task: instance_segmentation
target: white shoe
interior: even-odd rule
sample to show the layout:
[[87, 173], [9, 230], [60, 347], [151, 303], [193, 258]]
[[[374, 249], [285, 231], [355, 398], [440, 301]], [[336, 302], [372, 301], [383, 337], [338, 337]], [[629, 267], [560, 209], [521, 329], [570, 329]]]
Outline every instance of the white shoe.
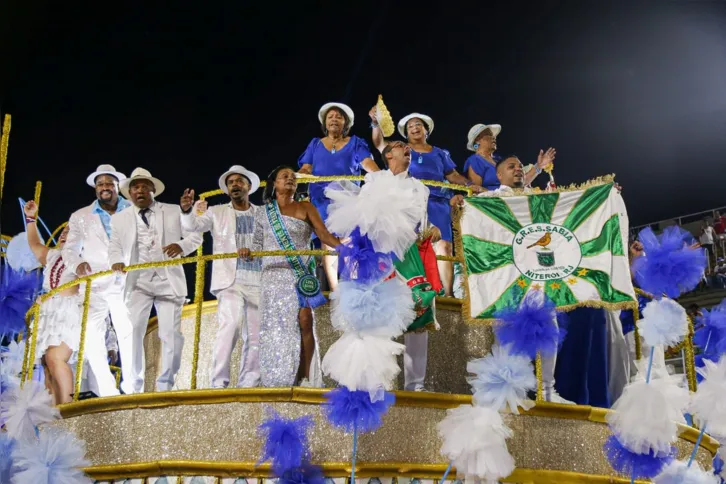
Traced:
[[545, 392], [545, 401], [552, 403], [562, 404], [569, 405], [576, 405], [576, 403], [563, 398], [554, 390], [550, 390], [552, 391]]
[[301, 381], [299, 385], [300, 387], [313, 388], [314, 388], [314, 385], [306, 378]]

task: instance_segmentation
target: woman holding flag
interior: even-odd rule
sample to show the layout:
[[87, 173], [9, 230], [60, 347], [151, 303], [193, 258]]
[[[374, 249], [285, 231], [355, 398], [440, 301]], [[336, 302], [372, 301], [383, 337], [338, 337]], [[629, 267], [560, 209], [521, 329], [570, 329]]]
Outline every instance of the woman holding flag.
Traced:
[[[261, 299], [260, 353], [261, 385], [265, 387], [286, 387], [298, 385], [322, 387], [322, 377], [315, 333], [312, 309], [326, 302], [320, 290], [320, 284], [315, 275], [314, 257], [288, 256], [263, 257]], [[291, 250], [305, 250], [310, 248], [313, 232], [325, 244], [332, 247], [338, 246], [341, 241], [327, 230], [317, 209], [309, 202], [299, 202], [294, 199], [297, 186], [295, 171], [291, 167], [281, 166], [274, 169], [268, 177], [263, 196], [265, 204], [263, 212], [255, 221], [253, 251]], [[239, 249], [239, 256], [250, 260], [250, 248]]]

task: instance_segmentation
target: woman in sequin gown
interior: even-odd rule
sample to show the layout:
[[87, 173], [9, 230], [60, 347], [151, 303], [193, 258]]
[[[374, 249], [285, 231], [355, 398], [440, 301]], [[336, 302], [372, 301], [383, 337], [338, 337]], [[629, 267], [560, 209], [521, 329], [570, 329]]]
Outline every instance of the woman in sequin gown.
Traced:
[[[297, 385], [322, 387], [322, 373], [320, 367], [320, 358], [317, 347], [312, 309], [298, 296], [296, 275], [285, 257], [263, 257], [262, 267], [260, 308], [261, 312], [260, 345], [259, 352], [262, 387], [287, 387]], [[277, 204], [283, 222], [296, 250], [309, 250], [313, 232], [325, 244], [335, 248], [341, 241], [327, 230], [317, 209], [309, 202], [299, 202], [294, 199], [297, 186], [295, 170], [286, 166], [281, 166], [272, 171], [268, 177], [262, 200], [267, 204]], [[255, 221], [253, 251], [265, 251], [280, 250], [280, 246], [269, 222], [265, 209]], [[240, 257], [249, 258], [249, 248], [239, 250]], [[307, 264], [310, 257], [303, 257], [303, 262]]]

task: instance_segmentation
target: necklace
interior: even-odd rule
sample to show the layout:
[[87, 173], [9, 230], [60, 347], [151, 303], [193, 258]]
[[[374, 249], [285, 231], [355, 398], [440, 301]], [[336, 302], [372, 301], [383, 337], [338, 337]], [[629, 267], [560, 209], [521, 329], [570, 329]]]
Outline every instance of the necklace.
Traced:
[[50, 288], [53, 289], [57, 288], [61, 277], [64, 271], [65, 267], [62, 257], [59, 257], [53, 265], [51, 269], [49, 278], [50, 280]]
[[336, 145], [338, 142], [339, 141], [343, 139], [344, 138], [342, 138], [338, 140], [334, 140], [333, 139], [333, 138], [329, 136], [329, 140], [330, 139], [333, 140], [332, 147], [331, 152], [331, 154], [335, 154], [336, 152]]

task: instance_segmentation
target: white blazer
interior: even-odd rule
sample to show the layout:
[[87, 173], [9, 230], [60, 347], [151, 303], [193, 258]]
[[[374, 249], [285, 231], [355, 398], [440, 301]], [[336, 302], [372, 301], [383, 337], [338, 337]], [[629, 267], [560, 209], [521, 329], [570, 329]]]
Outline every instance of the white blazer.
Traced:
[[[122, 263], [128, 266], [138, 263], [138, 254], [136, 210], [133, 206], [127, 209], [115, 214], [111, 218], [112, 233], [108, 250], [109, 262], [111, 266], [117, 263]], [[157, 243], [161, 247], [174, 243], [179, 244], [185, 256], [195, 251], [202, 244], [202, 234], [188, 232], [181, 227], [181, 210], [179, 206], [163, 203], [156, 201], [154, 207], [155, 212]], [[169, 281], [176, 296], [187, 296], [186, 280], [182, 265], [175, 265], [157, 269], [161, 271], [166, 271], [166, 276]], [[132, 290], [140, 271], [132, 271], [128, 273], [126, 284], [126, 293]], [[168, 256], [164, 256], [164, 260], [168, 260]]]
[[[92, 273], [110, 270], [108, 252], [109, 238], [98, 214], [92, 211], [94, 204], [81, 208], [72, 214], [69, 221], [70, 229], [64, 246], [62, 250], [62, 256], [69, 269], [76, 273], [78, 266], [85, 262], [90, 265]], [[94, 280], [92, 286], [97, 290], [103, 290], [113, 282], [113, 278], [104, 277]]]
[[[213, 253], [216, 254], [237, 252], [236, 233], [236, 216], [234, 208], [229, 204], [212, 206], [201, 216], [197, 216], [194, 208], [187, 214], [182, 214], [182, 227], [189, 232], [203, 232], [211, 231], [213, 239]], [[214, 260], [212, 264], [212, 275], [210, 291], [215, 295], [220, 291], [230, 287], [234, 284], [236, 273], [237, 259], [231, 258]], [[250, 209], [255, 218], [264, 214], [257, 205], [250, 204]]]

